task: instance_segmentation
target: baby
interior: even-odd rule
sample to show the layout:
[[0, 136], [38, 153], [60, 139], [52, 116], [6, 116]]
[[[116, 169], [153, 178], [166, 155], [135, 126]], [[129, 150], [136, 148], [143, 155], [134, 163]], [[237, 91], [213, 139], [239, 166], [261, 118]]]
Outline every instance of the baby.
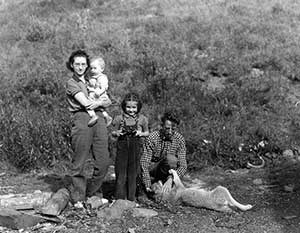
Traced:
[[[88, 81], [88, 86], [87, 86], [89, 94], [89, 98], [93, 99], [94, 100], [98, 100], [102, 98], [106, 98], [109, 99], [109, 97], [107, 93], [108, 87], [108, 80], [107, 76], [103, 73], [105, 67], [105, 63], [103, 59], [101, 57], [98, 57], [91, 59], [90, 68], [90, 72], [91, 74]], [[88, 126], [92, 126], [97, 123], [98, 117], [94, 110], [89, 110], [87, 111], [91, 118], [88, 123]], [[110, 125], [112, 121], [112, 117], [103, 109], [103, 115], [106, 121], [107, 126], [109, 126]]]

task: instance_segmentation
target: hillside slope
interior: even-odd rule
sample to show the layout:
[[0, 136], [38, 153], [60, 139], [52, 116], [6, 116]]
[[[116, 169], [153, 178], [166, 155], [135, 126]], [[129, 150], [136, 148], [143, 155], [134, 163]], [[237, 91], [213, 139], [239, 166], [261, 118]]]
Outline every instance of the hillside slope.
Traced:
[[[206, 164], [216, 164], [227, 167], [243, 167], [251, 154], [237, 150], [241, 144], [252, 146], [265, 139], [269, 142], [268, 153], [279, 152], [287, 148], [291, 148], [298, 153], [299, 133], [299, 107], [295, 104], [300, 100], [299, 89], [300, 72], [299, 67], [300, 58], [299, 39], [300, 3], [291, 0], [283, 2], [278, 0], [251, 1], [237, 0], [227, 1], [215, 0], [211, 1], [181, 0], [101, 0], [36, 0], [24, 1], [20, 0], [8, 1], [2, 0], [0, 7], [0, 63], [1, 85], [0, 122], [1, 159], [7, 159], [19, 168], [24, 170], [50, 164], [53, 159], [68, 159], [70, 155], [69, 138], [70, 117], [66, 109], [64, 85], [69, 75], [64, 63], [72, 51], [79, 48], [87, 50], [92, 56], [101, 54], [105, 59], [107, 64], [106, 72], [110, 80], [110, 92], [118, 102], [128, 90], [137, 91], [142, 97], [144, 104], [143, 111], [154, 122], [157, 118], [157, 114], [172, 106], [182, 118], [181, 130], [186, 137], [190, 167], [200, 168]], [[114, 114], [120, 109], [116, 106], [109, 110]]]

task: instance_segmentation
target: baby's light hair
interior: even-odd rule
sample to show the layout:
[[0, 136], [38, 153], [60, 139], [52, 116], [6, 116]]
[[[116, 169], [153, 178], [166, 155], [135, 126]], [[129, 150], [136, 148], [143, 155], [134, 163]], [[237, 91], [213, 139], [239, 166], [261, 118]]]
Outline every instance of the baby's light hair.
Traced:
[[104, 70], [105, 66], [105, 62], [103, 58], [101, 57], [94, 57], [96, 58], [92, 58], [90, 63], [97, 62], [98, 62], [98, 63], [103, 70]]

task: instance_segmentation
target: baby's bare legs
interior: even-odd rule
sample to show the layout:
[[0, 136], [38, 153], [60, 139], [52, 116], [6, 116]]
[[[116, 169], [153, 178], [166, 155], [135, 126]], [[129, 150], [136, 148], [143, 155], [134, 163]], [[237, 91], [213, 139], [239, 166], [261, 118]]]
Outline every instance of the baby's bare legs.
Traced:
[[106, 121], [106, 125], [109, 126], [112, 122], [113, 118], [105, 111], [103, 111], [103, 115]]
[[97, 123], [98, 117], [94, 110], [87, 110], [88, 113], [91, 118], [88, 123], [89, 128], [90, 127]]

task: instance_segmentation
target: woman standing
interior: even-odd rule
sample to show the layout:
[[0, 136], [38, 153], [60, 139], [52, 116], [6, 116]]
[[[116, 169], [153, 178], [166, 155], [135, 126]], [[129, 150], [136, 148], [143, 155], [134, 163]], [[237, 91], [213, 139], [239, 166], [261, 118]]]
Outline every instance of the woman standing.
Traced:
[[[96, 101], [91, 101], [88, 97], [88, 93], [85, 76], [90, 64], [88, 54], [82, 50], [77, 50], [72, 53], [67, 63], [67, 67], [72, 73], [72, 77], [67, 82], [66, 89], [68, 108], [72, 115], [71, 145], [74, 152], [72, 158], [71, 178], [72, 182], [69, 188], [73, 204], [74, 203], [85, 200], [86, 196], [101, 195], [99, 192], [109, 164], [108, 140], [106, 124], [101, 109], [108, 107], [112, 102], [108, 99], [103, 99]], [[84, 173], [84, 165], [89, 155], [91, 150], [94, 161], [94, 172], [90, 181], [88, 183]], [[99, 118], [96, 124], [91, 127], [88, 126], [88, 121], [91, 119], [86, 110], [94, 110]]]

